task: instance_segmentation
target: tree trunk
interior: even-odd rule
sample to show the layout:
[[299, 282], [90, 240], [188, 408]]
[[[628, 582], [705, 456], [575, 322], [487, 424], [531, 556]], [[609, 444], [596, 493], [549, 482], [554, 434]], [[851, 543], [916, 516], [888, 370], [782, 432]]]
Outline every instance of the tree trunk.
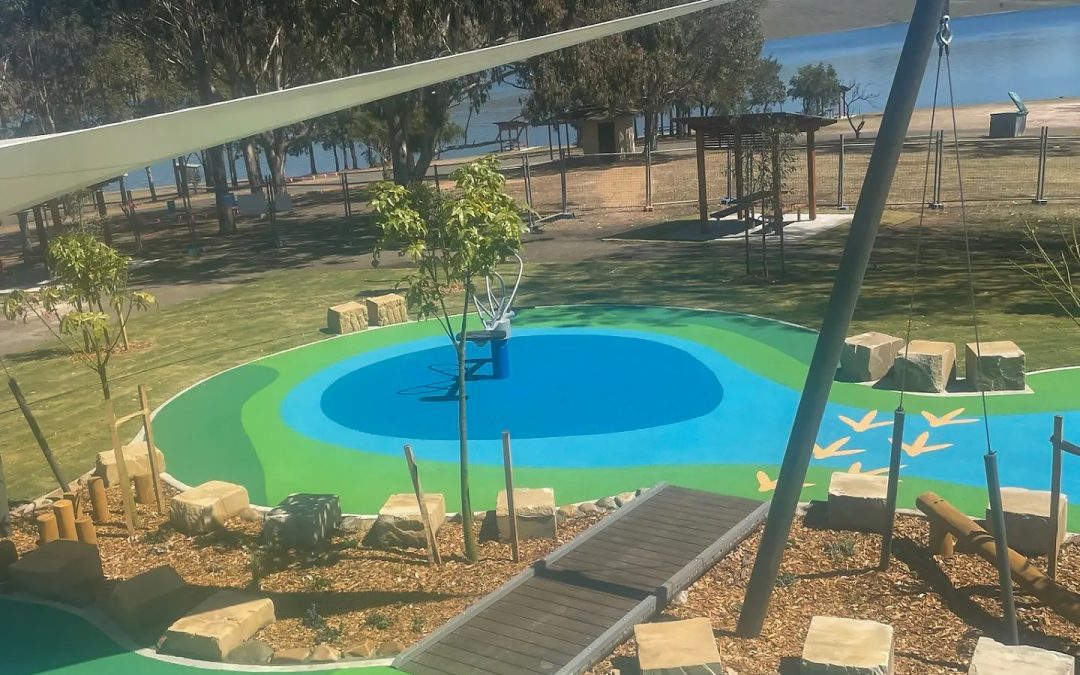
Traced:
[[[465, 341], [467, 313], [462, 316], [460, 337], [455, 342], [458, 370], [458, 412], [460, 484], [461, 494], [461, 511], [464, 536], [464, 550], [466, 558], [471, 562], [476, 562], [478, 558], [476, 547], [476, 536], [473, 525], [473, 514], [469, 489], [468, 446], [466, 406], [467, 402], [466, 382]], [[466, 301], [469, 295], [466, 291]]]
[[243, 153], [246, 173], [249, 187], [253, 193], [261, 185], [261, 169], [257, 150], [253, 141], [249, 137], [243, 141]]
[[314, 143], [309, 141], [308, 146], [308, 150], [310, 166], [310, 172], [313, 177], [318, 174], [316, 162]]
[[284, 172], [285, 154], [275, 143], [268, 143], [263, 146], [270, 172], [271, 180], [276, 187], [281, 188], [285, 187], [285, 176]]
[[219, 235], [229, 235], [236, 233], [236, 227], [231, 208], [225, 199], [228, 192], [223, 147], [219, 145], [207, 150], [207, 157], [214, 179], [215, 207], [219, 224]]
[[335, 166], [335, 173], [341, 173], [341, 167], [338, 155], [337, 147], [336, 143], [331, 142], [330, 145], [333, 154]]
[[356, 150], [355, 142], [348, 142], [352, 163], [354, 169], [360, 169]]

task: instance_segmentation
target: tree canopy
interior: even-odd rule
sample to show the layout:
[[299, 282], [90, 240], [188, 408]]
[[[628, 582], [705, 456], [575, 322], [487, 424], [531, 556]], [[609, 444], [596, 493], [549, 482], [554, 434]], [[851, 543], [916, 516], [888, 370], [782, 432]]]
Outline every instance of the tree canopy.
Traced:
[[824, 116], [838, 103], [841, 91], [841, 82], [833, 65], [824, 63], [802, 65], [789, 82], [788, 94], [793, 98], [801, 100], [804, 114]]

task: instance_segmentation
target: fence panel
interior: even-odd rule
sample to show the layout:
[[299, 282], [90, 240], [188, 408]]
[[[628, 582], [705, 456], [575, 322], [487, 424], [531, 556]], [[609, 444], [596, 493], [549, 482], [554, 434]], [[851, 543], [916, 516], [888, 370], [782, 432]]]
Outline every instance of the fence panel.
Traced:
[[1050, 201], [1071, 200], [1080, 198], [1080, 138], [1072, 137], [1051, 137], [1048, 139], [1044, 197]]

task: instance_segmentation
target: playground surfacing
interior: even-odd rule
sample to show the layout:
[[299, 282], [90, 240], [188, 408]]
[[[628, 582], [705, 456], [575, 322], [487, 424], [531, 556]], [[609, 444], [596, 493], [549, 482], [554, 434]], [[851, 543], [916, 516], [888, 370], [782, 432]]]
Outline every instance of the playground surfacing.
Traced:
[[[471, 489], [475, 509], [491, 508], [503, 483], [501, 431], [512, 433], [517, 485], [554, 487], [560, 504], [594, 499], [665, 481], [686, 486], [763, 499], [771, 495], [816, 336], [814, 331], [761, 317], [686, 309], [630, 306], [569, 306], [523, 309], [514, 320], [510, 379], [493, 380], [487, 364], [473, 362], [469, 390]], [[435, 322], [418, 322], [357, 333], [273, 355], [217, 375], [182, 393], [159, 410], [154, 427], [173, 476], [190, 485], [214, 478], [243, 483], [256, 503], [273, 504], [293, 491], [338, 493], [347, 512], [375, 513], [389, 493], [412, 490], [401, 448], [409, 442], [417, 454], [425, 490], [444, 493], [451, 505], [458, 501], [458, 473], [453, 350]], [[982, 515], [986, 501], [983, 480], [984, 428], [979, 397], [908, 395], [900, 505], [909, 508], [918, 493], [932, 488], [973, 515]], [[991, 434], [1005, 485], [1048, 490], [1051, 455], [1048, 441], [1055, 413], [1066, 416], [1066, 434], [1080, 423], [1080, 368], [1029, 374], [1029, 393], [988, 396]], [[887, 466], [892, 413], [898, 402], [898, 393], [839, 382], [834, 385], [802, 499], [824, 499], [832, 471], [883, 472]], [[1080, 466], [1067, 456], [1064, 473], [1065, 493], [1080, 494]], [[1070, 510], [1070, 527], [1080, 528], [1080, 511]]]

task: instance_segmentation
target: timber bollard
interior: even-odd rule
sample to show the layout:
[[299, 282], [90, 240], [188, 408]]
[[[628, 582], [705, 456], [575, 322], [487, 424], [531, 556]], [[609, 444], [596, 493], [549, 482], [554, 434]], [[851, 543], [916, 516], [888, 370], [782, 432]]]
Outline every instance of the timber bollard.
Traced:
[[134, 476], [135, 498], [137, 503], [142, 504], [151, 504], [154, 500], [154, 494], [152, 477], [148, 474], [140, 474]]
[[43, 545], [59, 539], [56, 517], [51, 513], [43, 513], [37, 516], [38, 546]]
[[89, 484], [89, 491], [91, 507], [93, 518], [97, 523], [104, 523], [109, 521], [110, 517], [103, 477], [93, 477]]
[[53, 513], [55, 517], [59, 538], [71, 541], [77, 541], [77, 534], [75, 528], [75, 516], [72, 502], [66, 499], [60, 499], [53, 504]]
[[75, 520], [75, 526], [79, 541], [86, 544], [94, 545], [98, 544], [96, 533], [96, 529], [93, 522], [89, 516], [82, 515]]

